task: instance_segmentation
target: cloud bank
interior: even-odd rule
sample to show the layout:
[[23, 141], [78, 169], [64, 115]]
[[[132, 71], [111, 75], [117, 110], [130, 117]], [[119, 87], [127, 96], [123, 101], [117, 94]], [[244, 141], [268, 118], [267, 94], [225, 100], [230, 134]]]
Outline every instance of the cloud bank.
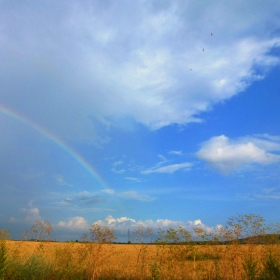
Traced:
[[[16, 1], [0, 3], [0, 34], [1, 84], [0, 103], [34, 120], [66, 140], [93, 141], [105, 142], [110, 140], [101, 132], [100, 127], [113, 125], [123, 118], [131, 118], [154, 130], [174, 123], [183, 124], [200, 121], [200, 113], [211, 109], [214, 105], [231, 97], [242, 91], [255, 81], [263, 78], [268, 70], [279, 63], [279, 57], [272, 52], [280, 46], [280, 39], [276, 32], [280, 25], [279, 17], [276, 12], [280, 7], [279, 1], [271, 1], [271, 5], [265, 5], [261, 2], [249, 1], [236, 1], [229, 4], [219, 0], [210, 2], [200, 1], [97, 1], [79, 1], [72, 0], [61, 3], [52, 1], [40, 4], [36, 1], [21, 2]], [[269, 31], [267, 26], [276, 28]]]
[[[125, 217], [115, 218], [109, 214], [105, 219], [101, 219], [94, 222], [94, 223], [111, 228], [115, 230], [117, 234], [127, 234], [128, 228], [132, 233], [142, 227], [151, 229], [155, 235], [159, 229], [166, 230], [170, 228], [177, 228], [180, 226], [187, 230], [192, 231], [194, 227], [199, 227], [209, 232], [213, 230], [213, 228], [206, 225], [199, 219], [193, 221], [189, 221], [185, 222], [166, 219], [150, 220], [136, 220], [131, 218]], [[83, 218], [78, 216], [70, 218], [65, 221], [60, 221], [58, 224], [59, 227], [64, 228], [75, 230], [89, 228], [90, 226], [88, 222]]]

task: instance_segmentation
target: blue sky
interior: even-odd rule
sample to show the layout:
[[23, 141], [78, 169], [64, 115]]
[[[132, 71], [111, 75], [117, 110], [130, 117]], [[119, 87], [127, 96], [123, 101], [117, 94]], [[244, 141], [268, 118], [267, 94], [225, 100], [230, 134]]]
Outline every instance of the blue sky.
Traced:
[[209, 231], [219, 225], [225, 225], [230, 216], [252, 213], [263, 216], [268, 223], [279, 222], [280, 204], [280, 81], [280, 2], [276, 0], [264, 1], [144, 1], [46, 1], [0, 1], [0, 86], [0, 228], [10, 229], [13, 238], [21, 238], [21, 230], [30, 228], [34, 221], [48, 220], [54, 227], [53, 236], [59, 240], [78, 239], [94, 222], [114, 228], [119, 236], [125, 236], [128, 229], [132, 231], [142, 225], [153, 229], [183, 226], [188, 229], [198, 224]]

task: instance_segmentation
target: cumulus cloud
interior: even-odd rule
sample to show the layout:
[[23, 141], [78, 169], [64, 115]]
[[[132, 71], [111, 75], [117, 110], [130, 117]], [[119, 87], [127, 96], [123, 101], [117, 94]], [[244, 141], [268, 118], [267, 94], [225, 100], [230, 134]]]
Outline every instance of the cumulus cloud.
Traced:
[[243, 166], [251, 164], [259, 164], [263, 165], [272, 164], [280, 161], [280, 155], [274, 153], [270, 153], [267, 151], [280, 151], [280, 143], [278, 138], [272, 138], [267, 135], [262, 135], [262, 137], [253, 136], [251, 137], [245, 137], [234, 140], [230, 139], [224, 135], [213, 137], [209, 140], [203, 143], [201, 149], [197, 152], [197, 156], [201, 159], [206, 161], [209, 165], [218, 171], [226, 174], [231, 172]]
[[[1, 103], [34, 120], [54, 133], [67, 140], [72, 139], [83, 141], [109, 141], [100, 128], [100, 123], [107, 128], [121, 119], [128, 117], [153, 129], [157, 129], [173, 123], [182, 124], [201, 121], [199, 114], [212, 108], [215, 104], [231, 97], [243, 90], [256, 80], [263, 78], [268, 70], [279, 63], [279, 58], [270, 51], [280, 46], [280, 39], [275, 31], [280, 27], [279, 13], [280, 7], [279, 1], [273, 0], [269, 6], [251, 0], [226, 3], [220, 0], [208, 2], [200, 1], [186, 2], [177, 0], [160, 2], [156, 1], [83, 1], [70, 0], [60, 3], [55, 1], [39, 4], [34, 0], [20, 3], [16, 1], [0, 4], [0, 43], [1, 75], [0, 80], [2, 87], [0, 98]], [[271, 33], [267, 32], [267, 26], [271, 26]]]
[[137, 220], [127, 217], [115, 218], [110, 215], [102, 220], [98, 220], [94, 222], [102, 226], [107, 226], [111, 227], [118, 232], [123, 234], [126, 233], [129, 228], [132, 231], [139, 229], [139, 227], [143, 227], [152, 229], [155, 234], [160, 229], [165, 230], [169, 228], [177, 228], [180, 226], [190, 231], [192, 231], [194, 227], [199, 227], [209, 232], [213, 230], [213, 228], [206, 225], [199, 219], [197, 220], [184, 222], [182, 221], [176, 221], [167, 219], [149, 220]]
[[38, 207], [33, 206], [33, 202], [32, 201], [28, 203], [28, 208], [22, 208], [21, 211], [26, 214], [24, 220], [29, 223], [33, 223], [35, 221], [42, 221], [42, 219], [40, 215], [40, 212]]
[[89, 224], [88, 223], [85, 219], [85, 218], [78, 216], [70, 218], [65, 221], [61, 221], [58, 223], [58, 227], [70, 230], [84, 229], [88, 229], [89, 228]]
[[145, 170], [140, 173], [144, 174], [159, 173], [173, 173], [177, 171], [182, 169], [185, 170], [189, 170], [192, 165], [192, 163], [187, 162], [183, 162], [185, 163], [173, 164], [160, 167], [155, 167]]

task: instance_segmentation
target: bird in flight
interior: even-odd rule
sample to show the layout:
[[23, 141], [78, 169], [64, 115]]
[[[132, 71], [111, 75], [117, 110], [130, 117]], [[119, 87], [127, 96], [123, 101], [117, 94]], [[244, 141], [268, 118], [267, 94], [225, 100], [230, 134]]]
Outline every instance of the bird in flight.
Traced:
[[203, 51], [204, 53], [204, 49], [203, 47]]
[[211, 36], [213, 36], [213, 33], [211, 33]]
[[192, 71], [192, 69], [189, 70]]

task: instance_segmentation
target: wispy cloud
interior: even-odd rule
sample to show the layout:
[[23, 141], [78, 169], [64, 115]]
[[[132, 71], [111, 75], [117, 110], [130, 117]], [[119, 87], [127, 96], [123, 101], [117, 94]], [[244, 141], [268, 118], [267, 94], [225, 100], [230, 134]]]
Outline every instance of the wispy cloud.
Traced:
[[273, 141], [266, 137], [268, 139], [263, 139], [255, 137], [248, 137], [232, 140], [222, 134], [221, 136], [212, 137], [211, 139], [203, 143], [201, 149], [197, 153], [198, 158], [204, 160], [212, 167], [216, 170], [222, 173], [227, 174], [241, 167], [243, 167], [249, 164], [257, 164], [266, 165], [276, 163], [280, 161], [280, 156], [277, 154], [270, 153], [267, 151], [279, 151], [280, 147], [279, 142]]
[[102, 191], [116, 196], [119, 197], [126, 199], [136, 200], [149, 202], [155, 200], [155, 198], [149, 196], [149, 195], [142, 193], [139, 192], [134, 190], [131, 190], [123, 192], [116, 192], [115, 190], [111, 189], [107, 189]]
[[188, 162], [183, 162], [185, 163], [174, 164], [161, 167], [155, 167], [148, 169], [145, 170], [140, 173], [144, 174], [159, 173], [173, 173], [177, 171], [182, 169], [182, 170], [186, 171], [190, 170], [190, 169], [193, 165], [192, 163]]
[[140, 182], [142, 181], [138, 178], [134, 177], [125, 177], [125, 180], [127, 180], [135, 182]]
[[61, 174], [57, 174], [53, 177], [55, 178], [55, 182], [59, 185], [64, 186], [68, 186], [73, 187], [73, 185], [68, 183]]
[[280, 187], [276, 187], [274, 188], [264, 188], [261, 193], [255, 194], [254, 197], [259, 199], [270, 200], [280, 200]]
[[161, 161], [161, 163], [163, 163], [167, 161], [166, 157], [165, 157], [162, 155], [158, 155], [158, 157]]
[[120, 165], [124, 162], [121, 160], [115, 162], [111, 165], [115, 166]]
[[180, 150], [178, 151], [169, 151], [168, 154], [178, 155], [182, 155], [182, 151]]
[[109, 194], [114, 194], [115, 193], [114, 189], [106, 189], [101, 191]]
[[118, 196], [122, 198], [135, 200], [144, 201], [150, 202], [151, 201], [155, 200], [155, 198], [148, 196], [150, 195], [140, 194], [139, 192], [135, 191], [127, 191], [125, 192], [119, 193]]
[[56, 203], [58, 205], [64, 206], [73, 205], [89, 205], [96, 204], [108, 201], [108, 198], [103, 195], [104, 196], [102, 196], [98, 194], [92, 193], [85, 191], [83, 192], [82, 192], [72, 198], [69, 198], [69, 197], [63, 200]]
[[117, 174], [122, 174], [126, 172], [126, 170], [124, 169], [120, 169], [118, 170], [113, 167], [112, 169], [111, 167], [111, 171]]

